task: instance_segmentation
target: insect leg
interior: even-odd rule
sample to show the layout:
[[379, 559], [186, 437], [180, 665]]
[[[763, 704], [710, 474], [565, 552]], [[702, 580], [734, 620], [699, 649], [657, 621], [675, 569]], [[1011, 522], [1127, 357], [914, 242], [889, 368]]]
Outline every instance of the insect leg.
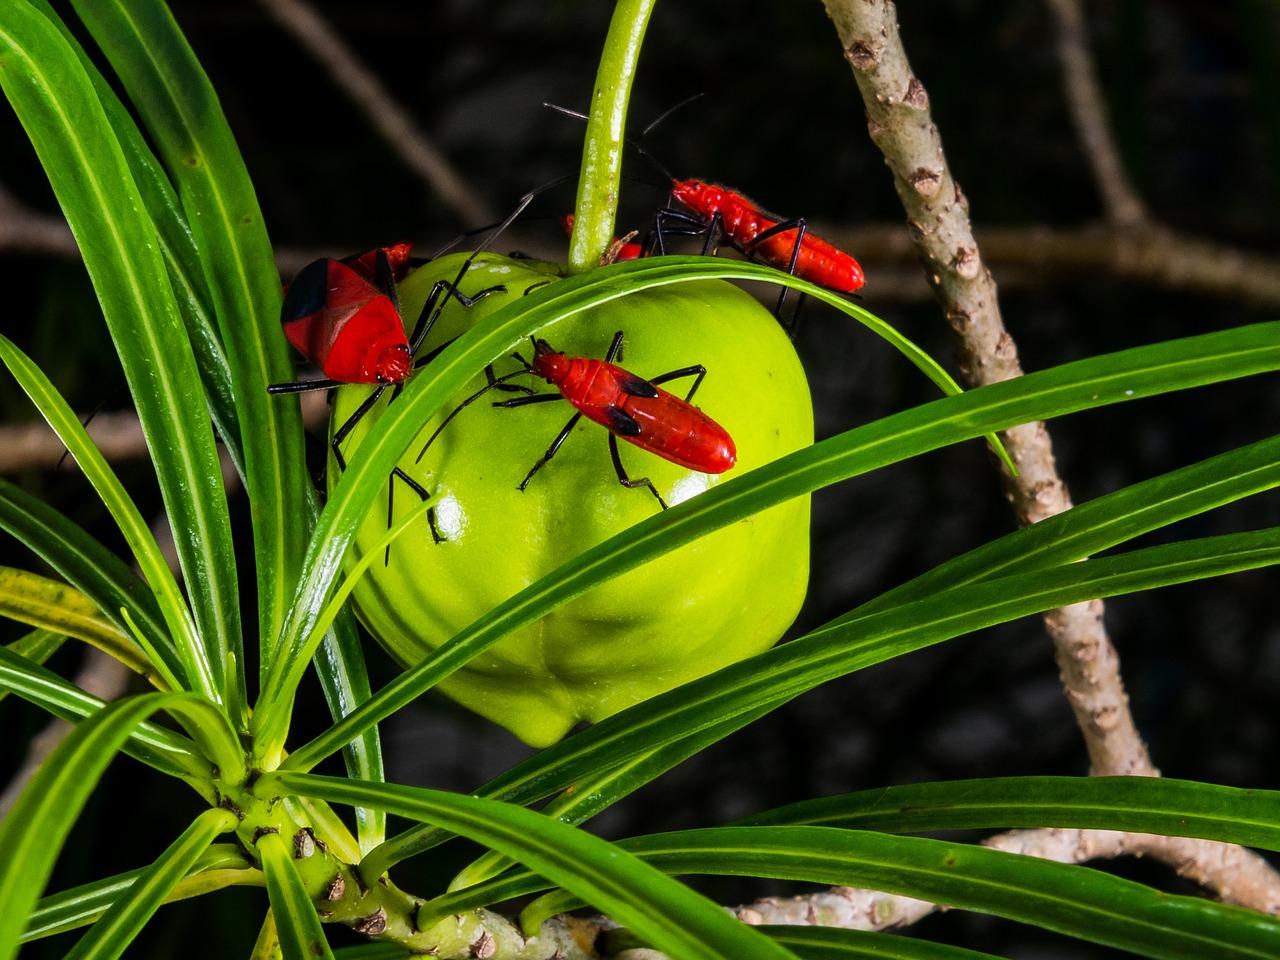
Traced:
[[649, 382], [655, 385], [690, 376], [696, 377], [693, 383], [684, 399], [689, 402], [700, 386], [707, 373], [706, 369], [703, 365], [699, 364], [675, 370], [650, 378]]
[[[486, 367], [486, 375], [489, 382], [482, 388], [463, 401], [448, 414], [432, 434], [415, 459], [415, 463], [420, 462], [427, 450], [448, 424], [464, 409], [493, 388], [502, 389], [506, 386], [503, 382], [514, 377], [527, 374], [528, 370], [520, 370], [495, 378], [491, 367]], [[509, 401], [496, 403], [497, 407], [515, 405], [522, 400], [527, 402], [533, 400], [538, 396], [544, 396], [549, 399], [560, 399], [560, 394], [548, 394], [532, 397], [524, 397]]]
[[[570, 419], [544, 454], [534, 465], [523, 480], [517, 487], [522, 493], [536, 472], [548, 463], [555, 455], [582, 415], [577, 411]], [[496, 405], [505, 406], [515, 406], [538, 401], [544, 398], [549, 399], [560, 399], [559, 395], [543, 394], [530, 397], [519, 398]]]
[[339, 469], [345, 471], [347, 464], [341, 450], [341, 445], [354, 427], [375, 405], [385, 390], [386, 386], [378, 386], [360, 405], [344, 423], [335, 431], [331, 443], [331, 447]]
[[[392, 526], [394, 518], [394, 501], [395, 479], [399, 478], [416, 493], [422, 502], [427, 502], [430, 498], [430, 493], [399, 467], [393, 469], [388, 482], [388, 507], [387, 518], [388, 530]], [[427, 520], [434, 544], [445, 542], [445, 538], [441, 535], [436, 524], [434, 507], [429, 507], [427, 511]], [[389, 566], [390, 543], [387, 543], [384, 554], [384, 566]]]
[[[494, 292], [505, 291], [505, 287], [500, 285], [480, 291], [471, 298], [465, 297], [458, 288], [477, 255], [488, 249], [493, 243], [527, 207], [538, 194], [570, 178], [558, 179], [526, 193], [507, 217], [495, 227], [467, 258], [452, 283], [440, 281], [435, 285], [416, 323], [410, 342], [411, 352], [416, 353], [447, 303], [448, 296], [453, 295], [463, 306], [469, 306], [482, 297]], [[440, 256], [448, 247], [435, 253]]]
[[[790, 230], [796, 230], [796, 235], [786, 271], [794, 277], [807, 230], [806, 220], [802, 218], [794, 218], [776, 224], [762, 231], [748, 244], [744, 246], [744, 253], [755, 258], [754, 248], [766, 240]], [[798, 295], [796, 306], [789, 320], [783, 320], [783, 308], [791, 288], [783, 287], [775, 308], [775, 317], [783, 327], [789, 337], [793, 338], [801, 309], [807, 297], [803, 294]]]
[[669, 509], [667, 505], [654, 485], [647, 477], [635, 479], [629, 477], [621, 461], [616, 436], [610, 432], [609, 437], [609, 447], [612, 460], [619, 483], [630, 490], [639, 487], [647, 487], [656, 499], [663, 510]]
[[666, 237], [694, 237], [706, 235], [707, 239], [704, 244], [703, 255], [714, 249], [715, 244], [712, 240], [712, 231], [715, 217], [711, 222], [681, 210], [664, 207], [655, 212], [653, 227], [643, 243], [647, 255], [652, 255], [655, 249], [658, 255], [666, 255]]

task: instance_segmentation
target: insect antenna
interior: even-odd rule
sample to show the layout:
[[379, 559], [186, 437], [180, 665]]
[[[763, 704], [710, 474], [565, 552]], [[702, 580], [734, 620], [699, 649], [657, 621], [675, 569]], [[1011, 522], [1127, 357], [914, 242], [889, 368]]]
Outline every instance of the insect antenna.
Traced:
[[507, 381], [519, 376], [528, 375], [532, 372], [528, 361], [518, 354], [511, 355], [522, 364], [523, 369], [499, 376], [494, 377], [491, 368], [486, 368], [488, 383], [463, 401], [449, 413], [439, 425], [424, 445], [415, 459], [415, 464], [421, 461], [427, 450], [450, 422], [465, 408], [493, 389], [500, 388]]

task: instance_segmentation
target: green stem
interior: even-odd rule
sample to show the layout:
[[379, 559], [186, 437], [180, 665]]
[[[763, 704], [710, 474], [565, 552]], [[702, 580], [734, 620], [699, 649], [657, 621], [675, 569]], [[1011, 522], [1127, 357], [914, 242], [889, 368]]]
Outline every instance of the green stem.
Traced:
[[642, 41], [655, 0], [618, 0], [603, 48], [591, 102], [575, 209], [575, 219], [567, 267], [572, 275], [597, 267], [613, 240], [627, 108]]

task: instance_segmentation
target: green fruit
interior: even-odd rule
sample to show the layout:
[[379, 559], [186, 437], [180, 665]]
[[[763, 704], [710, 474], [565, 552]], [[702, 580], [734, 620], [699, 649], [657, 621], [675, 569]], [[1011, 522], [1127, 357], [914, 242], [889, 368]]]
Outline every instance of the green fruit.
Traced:
[[[808, 575], [809, 501], [802, 497], [733, 524], [592, 590], [494, 646], [440, 684], [442, 692], [537, 747], [557, 741], [579, 720], [594, 721], [774, 645], [794, 618], [804, 597]], [[408, 667], [500, 602], [575, 556], [661, 509], [649, 490], [619, 485], [603, 427], [582, 418], [555, 457], [520, 492], [518, 486], [574, 412], [567, 401], [497, 409], [491, 403], [513, 395], [494, 392], [465, 408], [440, 435], [419, 464], [413, 461], [442, 418], [429, 422], [399, 464], [432, 495], [441, 543], [434, 543], [425, 519], [392, 543], [388, 566], [376, 561], [352, 594], [360, 620], [396, 659]], [[813, 442], [812, 407], [802, 366], [773, 316], [748, 295], [725, 281], [703, 281], [665, 286], [624, 297], [547, 327], [538, 335], [571, 356], [603, 357], [616, 330], [627, 335], [619, 365], [646, 378], [699, 363], [709, 370], [693, 401], [731, 433], [738, 450], [738, 465], [719, 477], [687, 470], [626, 442], [618, 443], [629, 476], [649, 478], [670, 505]], [[426, 347], [437, 346], [559, 271], [553, 264], [479, 255], [460, 287], [467, 296], [500, 283], [506, 287], [466, 308], [451, 300]], [[401, 284], [402, 308], [411, 328], [434, 281], [456, 277], [461, 254], [429, 263]], [[388, 528], [385, 494], [361, 526], [353, 556], [362, 555]], [[340, 426], [368, 394], [369, 388], [352, 386], [339, 389], [332, 422]], [[383, 407], [379, 406], [355, 428], [343, 447], [348, 461]], [[398, 516], [418, 505], [418, 497], [396, 480], [393, 505]], [[446, 414], [487, 382], [480, 375], [442, 412]], [[521, 376], [511, 382], [546, 392], [556, 389], [539, 379]], [[672, 381], [663, 388], [682, 397], [693, 381]], [[514, 358], [495, 363], [497, 375], [520, 369]]]

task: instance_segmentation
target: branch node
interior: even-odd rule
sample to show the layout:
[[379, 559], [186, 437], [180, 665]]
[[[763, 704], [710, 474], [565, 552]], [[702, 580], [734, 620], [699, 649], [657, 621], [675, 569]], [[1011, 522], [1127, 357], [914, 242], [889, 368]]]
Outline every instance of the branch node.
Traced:
[[908, 183], [916, 193], [926, 200], [933, 198], [937, 193], [942, 183], [943, 175], [942, 170], [926, 167], [919, 167], [908, 176]]
[[878, 65], [880, 57], [880, 50], [863, 41], [859, 41], [845, 47], [845, 56], [853, 68], [859, 72], [864, 73], [874, 69]]

